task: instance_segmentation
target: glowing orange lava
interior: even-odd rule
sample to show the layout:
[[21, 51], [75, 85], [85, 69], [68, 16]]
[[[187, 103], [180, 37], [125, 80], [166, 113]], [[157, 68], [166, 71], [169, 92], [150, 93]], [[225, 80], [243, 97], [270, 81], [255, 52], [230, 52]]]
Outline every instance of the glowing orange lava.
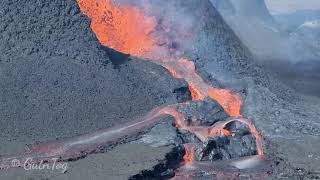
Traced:
[[232, 91], [224, 89], [222, 89], [210, 88], [208, 92], [208, 96], [217, 101], [224, 109], [230, 116], [240, 116], [240, 112], [242, 101], [241, 103], [241, 98], [238, 96], [233, 94]]
[[156, 28], [156, 19], [154, 18], [145, 16], [143, 12], [139, 9], [133, 6], [123, 5], [116, 4], [116, 2], [111, 0], [77, 0], [77, 1], [82, 12], [88, 16], [91, 20], [91, 27], [94, 32], [99, 40], [103, 45], [107, 46], [116, 50], [127, 54], [131, 54], [135, 56], [142, 56], [147, 53], [153, 50], [154, 46], [154, 40], [148, 35]]
[[187, 81], [189, 85], [189, 89], [191, 93], [193, 100], [202, 100], [206, 97], [210, 97], [219, 103], [229, 115], [235, 117], [240, 116], [240, 112], [242, 101], [240, 97], [235, 94], [231, 91], [226, 89], [218, 89], [211, 86], [204, 81], [197, 73], [193, 62], [189, 60], [185, 59], [177, 59], [179, 60], [165, 61], [161, 62], [157, 61], [154, 62], [164, 67], [170, 72], [173, 77], [178, 78], [182, 78]]
[[[229, 115], [233, 117], [241, 117], [240, 111], [242, 103], [242, 99], [230, 90], [226, 89], [221, 89], [215, 88], [203, 80], [196, 70], [194, 63], [190, 60], [180, 57], [162, 55], [157, 52], [157, 39], [151, 36], [152, 32], [156, 31], [157, 22], [156, 18], [146, 16], [143, 10], [137, 7], [125, 4], [118, 4], [110, 0], [77, 0], [81, 10], [85, 14], [91, 19], [91, 27], [98, 39], [102, 44], [118, 51], [136, 56], [141, 58], [148, 59], [153, 62], [164, 67], [170, 72], [173, 77], [184, 79], [188, 84], [192, 96], [192, 100], [203, 100], [208, 97], [213, 99], [218, 102]], [[259, 156], [263, 154], [262, 142], [261, 137], [254, 125], [248, 120], [241, 118], [219, 122], [211, 127], [196, 127], [198, 126], [188, 127], [185, 123], [183, 115], [177, 112], [174, 106], [163, 108], [160, 113], [170, 115], [175, 118], [177, 127], [185, 129], [195, 134], [199, 139], [203, 141], [210, 136], [229, 136], [230, 132], [224, 126], [233, 121], [239, 121], [247, 125], [251, 132], [256, 138], [256, 142]], [[185, 145], [186, 152], [184, 158], [186, 162], [194, 160], [193, 155], [192, 146]], [[149, 59], [151, 53], [159, 55], [156, 59]], [[167, 34], [171, 28], [165, 28]], [[174, 51], [175, 49], [168, 49], [168, 51]]]
[[[121, 52], [144, 58], [148, 58], [150, 53], [156, 49], [156, 44], [157, 40], [153, 38], [150, 34], [157, 27], [156, 18], [145, 16], [143, 11], [136, 7], [124, 4], [117, 4], [113, 1], [109, 0], [78, 0], [79, 7], [84, 14], [91, 18], [91, 27], [102, 44]], [[169, 56], [168, 59], [157, 59], [156, 63], [165, 67], [175, 78], [183, 78], [188, 82], [190, 91], [192, 95], [192, 100], [202, 100], [206, 97], [209, 97], [217, 101], [225, 110], [230, 116], [240, 116], [241, 98], [233, 94], [230, 90], [218, 89], [209, 86], [197, 73], [193, 62], [187, 59], [181, 58], [177, 59]], [[170, 31], [169, 27], [166, 31]]]
[[194, 151], [195, 147], [195, 145], [193, 144], [184, 144], [185, 153], [183, 157], [183, 159], [185, 163], [193, 162], [195, 159]]

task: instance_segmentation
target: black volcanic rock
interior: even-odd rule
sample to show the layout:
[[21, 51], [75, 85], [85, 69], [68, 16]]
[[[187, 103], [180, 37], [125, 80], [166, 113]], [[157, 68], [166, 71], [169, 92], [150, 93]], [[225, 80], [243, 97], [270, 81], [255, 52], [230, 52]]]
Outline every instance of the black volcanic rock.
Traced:
[[226, 125], [225, 129], [229, 130], [232, 135], [235, 136], [242, 136], [240, 137], [250, 134], [250, 132], [247, 126], [244, 124], [237, 121], [230, 123]]
[[241, 138], [231, 137], [219, 137], [209, 138], [204, 142], [202, 144], [198, 145], [195, 152], [197, 160], [202, 161], [210, 161], [223, 160], [234, 159], [242, 157], [256, 155], [257, 153], [255, 141], [255, 138], [251, 135], [246, 135]]
[[192, 100], [191, 94], [188, 87], [186, 86], [187, 87], [182, 87], [175, 89], [174, 89], [173, 93], [175, 93], [177, 98], [178, 102], [184, 102]]
[[178, 106], [178, 111], [184, 114], [185, 115], [187, 120], [188, 120], [187, 124], [191, 125], [195, 125], [210, 126], [217, 122], [225, 119], [229, 117], [220, 105], [215, 101], [209, 98], [207, 98], [203, 101], [194, 101], [186, 104], [182, 104]]
[[145, 170], [140, 172], [140, 173], [133, 176], [128, 179], [132, 180], [140, 180], [159, 179], [168, 179], [174, 177], [175, 173], [175, 169], [178, 168], [183, 158], [184, 152], [183, 148], [180, 146], [172, 148], [171, 147], [171, 151], [169, 151], [166, 155], [164, 160], [155, 166], [150, 170]]
[[198, 143], [195, 151], [196, 156], [199, 161], [212, 161], [221, 160], [234, 159], [247, 156], [257, 155], [257, 150], [255, 141], [255, 137], [252, 134], [251, 135], [247, 126], [241, 123], [237, 122], [233, 122], [228, 124], [225, 129], [229, 131], [231, 135], [224, 137], [210, 137], [206, 139], [203, 143]]
[[182, 129], [178, 129], [179, 135], [179, 136], [181, 139], [183, 143], [201, 143], [201, 142], [198, 137], [194, 134], [186, 130]]
[[177, 129], [174, 124], [174, 119], [171, 117], [169, 117], [164, 119], [159, 123], [152, 128], [151, 127], [150, 131], [145, 134], [142, 135], [142, 137], [132, 143], [136, 143], [148, 145], [153, 147], [157, 147], [173, 145], [180, 146], [182, 143], [181, 139], [178, 136]]

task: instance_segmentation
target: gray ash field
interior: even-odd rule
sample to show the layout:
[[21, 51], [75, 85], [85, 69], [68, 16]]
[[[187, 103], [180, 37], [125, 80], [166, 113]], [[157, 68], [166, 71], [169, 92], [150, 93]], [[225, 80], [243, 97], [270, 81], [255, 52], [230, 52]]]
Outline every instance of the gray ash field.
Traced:
[[[25, 146], [37, 142], [71, 137], [127, 122], [148, 112], [155, 107], [165, 104], [171, 104], [191, 98], [185, 81], [175, 79], [163, 68], [150, 62], [143, 61], [136, 58], [121, 54], [100, 45], [90, 27], [90, 20], [81, 13], [76, 2], [72, 0], [61, 1], [55, 0], [48, 1], [30, 0], [1, 0], [0, 5], [0, 147], [0, 154], [11, 154], [23, 152]], [[187, 57], [195, 62], [198, 73], [206, 80], [215, 86], [231, 88], [241, 94], [244, 99], [242, 112], [245, 117], [252, 119], [264, 138], [265, 152], [274, 161], [271, 178], [308, 179], [319, 179], [320, 155], [319, 149], [320, 139], [320, 99], [304, 96], [286, 86], [269, 74], [256, 64], [247, 48], [243, 45], [214, 8], [209, 1], [180, 0], [182, 5], [198, 19], [196, 26], [197, 38], [190, 48], [184, 49]], [[21, 169], [11, 169], [0, 172], [0, 179], [115, 179], [142, 178], [149, 173], [158, 173], [159, 167], [171, 166], [167, 156], [178, 151], [176, 145], [183, 141], [182, 133], [177, 131], [169, 118], [154, 127], [146, 134], [132, 138], [132, 142], [119, 145], [103, 153], [94, 154], [74, 162], [69, 162], [68, 172], [50, 171], [25, 171]], [[179, 112], [196, 114], [205, 124], [211, 124], [227, 117], [223, 109], [214, 102], [204, 102], [186, 107], [180, 107]], [[242, 149], [239, 144], [233, 143], [236, 148]], [[242, 141], [251, 142], [250, 136]], [[240, 153], [230, 151], [228, 155]], [[249, 152], [242, 152], [250, 155], [254, 149]], [[204, 103], [207, 108], [200, 108]]]

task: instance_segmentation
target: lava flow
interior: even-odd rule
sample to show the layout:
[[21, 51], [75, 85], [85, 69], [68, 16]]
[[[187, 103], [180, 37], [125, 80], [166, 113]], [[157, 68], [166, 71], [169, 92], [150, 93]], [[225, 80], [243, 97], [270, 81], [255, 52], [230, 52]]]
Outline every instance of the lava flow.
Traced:
[[[189, 126], [186, 122], [184, 115], [177, 111], [176, 105], [170, 105], [163, 107], [159, 107], [150, 112], [144, 117], [128, 123], [118, 126], [73, 138], [36, 145], [24, 154], [16, 156], [1, 157], [0, 162], [0, 168], [4, 168], [11, 167], [10, 160], [15, 159], [21, 160], [22, 163], [25, 158], [33, 158], [35, 162], [42, 160], [48, 161], [51, 158], [58, 158], [64, 160], [79, 158], [96, 150], [96, 149], [109, 143], [115, 143], [124, 137], [130, 136], [154, 125], [166, 116], [170, 116], [174, 117], [177, 128], [186, 130], [194, 134], [197, 138], [203, 142], [209, 137], [226, 136], [230, 136], [230, 132], [226, 128], [227, 125], [236, 121], [246, 125], [251, 133], [254, 137], [258, 155], [263, 155], [262, 139], [259, 133], [251, 121], [241, 117], [240, 111], [242, 102], [241, 98], [230, 90], [226, 89], [219, 89], [212, 86], [203, 80], [197, 73], [194, 63], [188, 59], [167, 53], [163, 56], [155, 57], [160, 52], [156, 52], [159, 48], [159, 37], [155, 38], [153, 33], [157, 31], [157, 18], [145, 15], [143, 9], [127, 4], [117, 3], [111, 0], [77, 0], [81, 11], [91, 19], [91, 27], [101, 44], [114, 49], [120, 52], [133, 55], [144, 59], [148, 59], [153, 62], [163, 67], [169, 71], [173, 77], [185, 80], [189, 86], [193, 101], [201, 101], [206, 98], [210, 98], [218, 102], [221, 106], [232, 118], [222, 121], [216, 123], [211, 126]], [[185, 144], [184, 164], [195, 163], [194, 152], [194, 146], [191, 144]], [[170, 28], [163, 28], [166, 33], [170, 31]], [[168, 52], [176, 51], [168, 48]]]
[[[168, 55], [157, 57], [150, 59], [150, 54], [157, 54], [159, 37], [156, 38], [151, 34], [157, 30], [156, 18], [145, 15], [143, 9], [127, 4], [109, 0], [100, 1], [92, 0], [78, 0], [79, 6], [82, 12], [88, 16], [91, 20], [91, 28], [101, 43], [102, 44], [123, 53], [127, 53], [144, 59], [148, 59], [151, 61], [164, 67], [171, 73], [173, 77], [184, 79], [189, 85], [189, 89], [192, 95], [192, 100], [202, 100], [208, 96], [218, 102], [231, 117], [240, 117], [241, 102], [241, 98], [228, 89], [218, 89], [211, 86], [202, 79], [197, 73], [194, 63], [190, 60], [174, 55]], [[229, 134], [223, 127], [231, 121], [228, 121], [212, 127], [186, 127], [182, 122], [178, 122], [178, 128], [183, 128], [195, 133], [201, 139], [211, 136], [215, 136], [220, 135], [224, 136]], [[237, 118], [232, 121], [239, 121], [247, 125], [256, 139], [257, 150], [259, 155], [263, 154], [261, 138], [257, 130], [251, 122], [243, 118]], [[166, 34], [171, 28], [164, 28]], [[185, 159], [191, 155], [185, 155]], [[189, 153], [192, 152], [188, 150], [185, 152]], [[173, 49], [168, 49], [169, 53]]]
[[135, 56], [141, 56], [149, 52], [153, 51], [155, 41], [148, 36], [156, 27], [156, 19], [151, 17], [144, 16], [144, 13], [139, 9], [133, 6], [116, 4], [110, 0], [92, 0], [86, 1], [78, 0], [78, 3], [82, 11], [91, 18], [91, 29], [95, 32], [97, 37], [101, 44], [124, 53], [127, 54], [131, 54]]
[[[160, 65], [167, 69], [175, 78], [181, 78], [187, 81], [189, 85], [189, 89], [192, 95], [192, 100], [202, 100], [208, 96], [218, 102], [230, 116], [235, 117], [240, 116], [241, 98], [228, 89], [218, 89], [211, 86], [202, 79], [197, 73], [193, 62], [187, 59], [180, 57], [170, 56], [149, 58], [151, 53], [157, 51], [157, 39], [153, 37], [151, 33], [156, 30], [156, 18], [145, 16], [143, 10], [137, 7], [124, 4], [116, 3], [110, 0], [101, 1], [89, 0], [78, 0], [81, 11], [91, 19], [91, 27], [94, 32], [102, 44], [121, 52], [130, 54], [145, 59], [149, 59], [155, 63]], [[186, 129], [197, 135], [199, 139], [203, 140], [210, 136], [229, 135], [228, 131], [224, 130], [224, 126], [231, 121], [228, 121], [211, 127], [187, 127], [181, 122], [176, 123], [178, 127]], [[257, 150], [259, 155], [263, 154], [261, 138], [258, 132], [252, 123], [242, 118], [235, 119], [247, 125], [256, 139]], [[193, 161], [190, 146], [185, 145], [186, 149], [186, 153], [184, 157], [184, 161]], [[168, 32], [171, 29], [166, 28]], [[172, 51], [171, 49], [167, 51]]]

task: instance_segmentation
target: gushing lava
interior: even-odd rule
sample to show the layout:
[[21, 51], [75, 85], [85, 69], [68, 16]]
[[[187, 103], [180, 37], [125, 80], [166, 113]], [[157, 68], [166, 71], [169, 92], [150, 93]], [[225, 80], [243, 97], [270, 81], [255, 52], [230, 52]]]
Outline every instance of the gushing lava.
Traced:
[[85, 1], [79, 0], [78, 3], [80, 7], [82, 12], [89, 16], [92, 20], [91, 25], [92, 30], [95, 32], [97, 37], [102, 44], [126, 54], [131, 54], [135, 56], [141, 56], [149, 52], [153, 51], [155, 42], [149, 35], [155, 28], [157, 23], [155, 18], [145, 16], [143, 12], [139, 9], [133, 6], [116, 4], [117, 3], [110, 0], [93, 0]]
[[[158, 39], [156, 39], [150, 34], [156, 30], [156, 18], [145, 16], [142, 10], [136, 7], [124, 4], [120, 4], [110, 0], [99, 1], [93, 0], [78, 0], [79, 7], [83, 13], [90, 17], [91, 21], [91, 27], [94, 32], [101, 43], [120, 52], [129, 54], [146, 59], [150, 58], [150, 54], [157, 50]], [[157, 58], [156, 60], [150, 59], [153, 62], [164, 67], [176, 78], [183, 78], [188, 82], [190, 91], [191, 91], [193, 100], [202, 100], [208, 96], [215, 100], [232, 116], [240, 116], [241, 98], [233, 94], [230, 90], [222, 89], [217, 89], [207, 84], [197, 73], [193, 62], [184, 58], [171, 56]]]
[[[131, 5], [124, 4], [109, 0], [77, 0], [81, 11], [91, 19], [91, 27], [100, 42], [104, 45], [124, 53], [147, 59], [167, 69], [173, 77], [185, 80], [189, 86], [193, 101], [201, 101], [208, 97], [218, 102], [223, 108], [232, 118], [228, 120], [218, 122], [211, 126], [206, 127], [200, 126], [188, 126], [185, 122], [184, 116], [176, 110], [176, 105], [157, 108], [150, 112], [144, 117], [123, 125], [103, 130], [93, 133], [61, 141], [56, 141], [38, 145], [33, 147], [23, 155], [11, 157], [2, 157], [0, 161], [0, 168], [7, 168], [11, 159], [18, 159], [22, 160], [27, 157], [33, 157], [35, 162], [44, 159], [48, 160], [53, 157], [57, 157], [61, 160], [65, 160], [79, 157], [92, 152], [97, 148], [102, 145], [116, 142], [123, 137], [131, 135], [147, 127], [150, 127], [168, 115], [174, 117], [177, 128], [184, 129], [196, 135], [202, 141], [209, 137], [222, 136], [230, 136], [230, 132], [225, 128], [227, 124], [237, 121], [246, 125], [255, 139], [258, 155], [263, 155], [262, 139], [259, 133], [251, 121], [241, 117], [240, 111], [242, 102], [241, 98], [228, 89], [220, 89], [213, 87], [206, 82], [197, 74], [195, 66], [193, 62], [185, 58], [167, 54], [163, 57], [154, 58], [150, 58], [152, 54], [157, 54], [157, 50], [159, 45], [158, 40], [151, 34], [156, 31], [157, 21], [156, 17], [150, 17], [146, 16], [142, 9]], [[185, 144], [184, 164], [194, 163], [194, 146], [191, 144]], [[167, 33], [171, 28], [165, 28]], [[170, 52], [175, 50], [168, 49]]]

